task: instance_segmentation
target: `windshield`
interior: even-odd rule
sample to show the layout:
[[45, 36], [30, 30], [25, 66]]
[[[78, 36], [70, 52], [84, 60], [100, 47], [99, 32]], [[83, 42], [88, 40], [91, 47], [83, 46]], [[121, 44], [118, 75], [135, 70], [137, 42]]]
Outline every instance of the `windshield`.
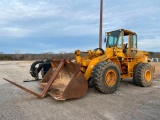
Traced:
[[113, 47], [117, 45], [117, 42], [121, 31], [117, 30], [119, 31], [114, 31], [109, 33], [107, 39], [107, 43], [106, 47]]

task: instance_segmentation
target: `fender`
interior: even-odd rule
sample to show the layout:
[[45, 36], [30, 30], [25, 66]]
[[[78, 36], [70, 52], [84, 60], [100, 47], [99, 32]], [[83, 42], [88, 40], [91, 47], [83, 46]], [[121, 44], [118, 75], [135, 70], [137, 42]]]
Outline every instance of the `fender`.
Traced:
[[93, 59], [92, 60], [89, 64], [84, 75], [87, 80], [90, 78], [92, 70], [96, 64], [102, 61], [104, 61], [108, 59], [107, 56], [108, 55], [103, 55], [98, 57], [97, 57]]

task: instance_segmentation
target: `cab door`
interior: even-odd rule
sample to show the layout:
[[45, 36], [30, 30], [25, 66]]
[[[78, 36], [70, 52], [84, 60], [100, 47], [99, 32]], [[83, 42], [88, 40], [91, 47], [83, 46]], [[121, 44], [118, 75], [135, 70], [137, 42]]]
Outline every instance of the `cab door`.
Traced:
[[130, 40], [131, 38], [130, 43], [130, 47], [131, 53], [131, 57], [135, 57], [137, 53], [138, 50], [137, 45], [137, 35], [136, 34], [132, 34]]
[[120, 34], [121, 35], [119, 35], [115, 49], [115, 55], [119, 57], [124, 57], [123, 48], [123, 38], [124, 34], [122, 30]]

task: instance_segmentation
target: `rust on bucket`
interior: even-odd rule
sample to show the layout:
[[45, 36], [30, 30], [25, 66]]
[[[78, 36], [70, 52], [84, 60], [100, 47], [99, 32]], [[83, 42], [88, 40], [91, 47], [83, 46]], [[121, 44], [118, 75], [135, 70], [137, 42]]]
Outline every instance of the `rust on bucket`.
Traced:
[[[87, 81], [81, 72], [80, 69], [79, 65], [72, 62], [70, 61], [72, 60], [65, 60], [64, 64], [58, 74], [51, 86], [48, 93], [54, 98], [59, 100], [63, 100], [67, 99], [76, 98], [82, 97], [86, 92], [88, 88], [88, 83]], [[51, 68], [44, 77], [42, 81], [40, 83], [41, 88], [45, 88], [46, 84], [47, 85], [50, 78], [59, 65], [60, 64], [60, 60], [53, 60], [52, 63], [55, 66]]]

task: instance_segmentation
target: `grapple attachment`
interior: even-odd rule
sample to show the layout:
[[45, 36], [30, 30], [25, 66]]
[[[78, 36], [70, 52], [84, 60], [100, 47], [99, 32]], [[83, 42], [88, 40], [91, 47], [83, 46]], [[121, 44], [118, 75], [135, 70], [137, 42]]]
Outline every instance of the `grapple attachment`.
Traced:
[[47, 93], [57, 100], [62, 100], [74, 98], [79, 98], [83, 96], [84, 96], [88, 88], [88, 83], [83, 74], [81, 73], [79, 65], [74, 63], [69, 60], [61, 60], [53, 59], [52, 61], [52, 65], [54, 65], [46, 74], [40, 83], [40, 86], [43, 90], [41, 94], [38, 94], [22, 86], [18, 85], [18, 84], [4, 78], [4, 80], [5, 80], [11, 83], [25, 91], [38, 97], [39, 98], [43, 98], [45, 97]]

